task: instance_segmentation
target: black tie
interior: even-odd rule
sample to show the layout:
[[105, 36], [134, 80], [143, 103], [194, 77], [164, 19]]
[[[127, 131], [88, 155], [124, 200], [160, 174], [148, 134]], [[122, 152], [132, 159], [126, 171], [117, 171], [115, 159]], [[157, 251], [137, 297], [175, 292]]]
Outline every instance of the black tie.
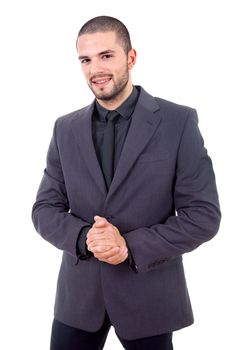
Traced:
[[102, 162], [102, 168], [106, 183], [107, 189], [109, 189], [113, 177], [114, 167], [114, 156], [115, 136], [114, 138], [115, 130], [115, 125], [116, 117], [119, 115], [117, 111], [109, 111], [106, 117], [107, 121], [107, 124], [104, 131], [103, 149]]

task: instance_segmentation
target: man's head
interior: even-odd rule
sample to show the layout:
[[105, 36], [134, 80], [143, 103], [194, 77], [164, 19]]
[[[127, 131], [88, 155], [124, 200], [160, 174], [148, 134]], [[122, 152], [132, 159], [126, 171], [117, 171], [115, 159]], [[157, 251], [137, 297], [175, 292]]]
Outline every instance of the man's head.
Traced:
[[90, 88], [100, 103], [107, 108], [113, 108], [120, 104], [128, 97], [132, 90], [132, 85], [130, 71], [135, 63], [136, 59], [136, 52], [132, 48], [129, 34], [127, 29], [123, 23], [113, 17], [101, 16], [92, 19], [83, 25], [79, 32], [77, 40], [77, 48], [84, 75]]
[[78, 34], [78, 38], [82, 35], [87, 34], [91, 34], [99, 32], [115, 32], [116, 34], [117, 40], [124, 50], [127, 56], [129, 54], [128, 53], [132, 48], [130, 36], [128, 30], [124, 24], [116, 18], [108, 16], [100, 16], [93, 18], [84, 24], [81, 28]]

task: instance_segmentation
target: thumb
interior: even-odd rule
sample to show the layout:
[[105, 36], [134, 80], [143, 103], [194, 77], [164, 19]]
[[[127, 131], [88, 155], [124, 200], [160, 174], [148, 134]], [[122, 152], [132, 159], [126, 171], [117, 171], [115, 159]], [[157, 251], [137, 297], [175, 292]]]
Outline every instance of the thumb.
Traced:
[[101, 227], [105, 226], [108, 222], [104, 217], [96, 216], [94, 218], [95, 222], [93, 226], [94, 227]]
[[94, 217], [95, 222], [101, 220], [107, 220], [105, 218], [97, 215], [95, 216]]

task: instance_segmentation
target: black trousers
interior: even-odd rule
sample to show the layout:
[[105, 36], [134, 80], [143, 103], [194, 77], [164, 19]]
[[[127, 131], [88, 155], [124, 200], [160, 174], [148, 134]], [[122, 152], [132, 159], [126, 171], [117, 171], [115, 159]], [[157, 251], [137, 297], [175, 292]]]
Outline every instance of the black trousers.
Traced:
[[[56, 320], [53, 321], [51, 339], [50, 350], [102, 350], [104, 346], [111, 324], [109, 320], [107, 314], [101, 328], [96, 332], [88, 332], [75, 328], [66, 325]], [[173, 350], [172, 339], [172, 333], [165, 334], [133, 340], [130, 341], [123, 339], [117, 335], [124, 349], [129, 350]]]

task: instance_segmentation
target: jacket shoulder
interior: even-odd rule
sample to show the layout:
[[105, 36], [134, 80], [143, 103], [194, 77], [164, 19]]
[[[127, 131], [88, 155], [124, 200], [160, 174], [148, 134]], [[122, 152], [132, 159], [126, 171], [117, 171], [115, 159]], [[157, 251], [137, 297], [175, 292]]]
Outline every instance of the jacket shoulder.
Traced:
[[58, 124], [68, 125], [72, 123], [74, 121], [72, 120], [77, 120], [81, 118], [88, 110], [92, 105], [93, 104], [89, 105], [88, 105], [82, 108], [69, 113], [59, 117], [56, 119], [55, 124], [60, 125]]
[[145, 106], [147, 109], [159, 111], [163, 119], [174, 121], [185, 119], [189, 116], [193, 116], [197, 114], [195, 109], [187, 106], [170, 101], [160, 97], [154, 96], [149, 93], [141, 87], [138, 87], [140, 92], [140, 96], [139, 100], [141, 104]]
[[160, 110], [164, 118], [168, 121], [175, 122], [179, 122], [183, 121], [184, 122], [191, 118], [198, 122], [198, 118], [196, 109], [185, 105], [175, 103], [171, 101], [158, 97], [154, 97], [158, 104], [160, 108]]
[[164, 110], [175, 112], [177, 111], [185, 113], [195, 110], [194, 108], [184, 105], [173, 102], [156, 96], [157, 97], [154, 97], [161, 109]]

